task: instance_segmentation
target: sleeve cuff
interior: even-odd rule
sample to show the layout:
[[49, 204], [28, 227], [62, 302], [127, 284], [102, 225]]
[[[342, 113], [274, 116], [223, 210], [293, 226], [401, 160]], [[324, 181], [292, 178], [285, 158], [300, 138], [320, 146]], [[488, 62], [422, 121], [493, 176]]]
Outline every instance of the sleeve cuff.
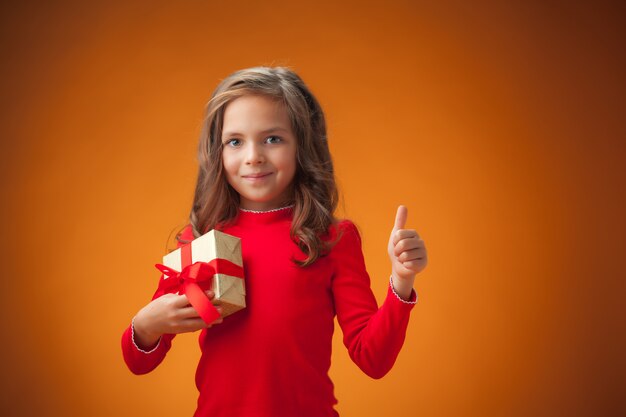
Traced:
[[408, 301], [401, 298], [397, 293], [393, 287], [392, 275], [391, 277], [390, 275], [389, 285], [391, 290], [397, 299], [403, 303], [413, 305], [417, 303], [417, 294], [415, 290], [416, 289], [412, 289], [410, 298]]
[[161, 340], [162, 336], [160, 337], [159, 338], [154, 348], [148, 351], [144, 350], [139, 347], [135, 341], [135, 335], [134, 322], [135, 318], [133, 318], [131, 324], [131, 336], [132, 342], [135, 348], [139, 351], [145, 354], [149, 354], [152, 353], [157, 350], [160, 345]]

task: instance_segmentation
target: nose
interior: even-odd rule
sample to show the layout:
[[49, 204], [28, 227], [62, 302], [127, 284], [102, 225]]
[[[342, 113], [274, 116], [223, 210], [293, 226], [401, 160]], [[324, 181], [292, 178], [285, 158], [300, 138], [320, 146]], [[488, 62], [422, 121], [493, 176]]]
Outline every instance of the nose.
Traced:
[[245, 163], [248, 165], [254, 165], [264, 163], [265, 159], [262, 149], [260, 145], [255, 143], [251, 143], [248, 147], [245, 159]]

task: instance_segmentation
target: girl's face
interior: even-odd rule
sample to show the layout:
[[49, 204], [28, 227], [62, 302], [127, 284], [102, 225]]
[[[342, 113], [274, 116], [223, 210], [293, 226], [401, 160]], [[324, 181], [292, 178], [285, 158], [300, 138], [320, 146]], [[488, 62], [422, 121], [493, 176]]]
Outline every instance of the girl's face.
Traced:
[[235, 99], [226, 106], [224, 113], [222, 136], [223, 150], [222, 155], [227, 181], [239, 193], [241, 208], [252, 210], [269, 210], [282, 207], [291, 196], [293, 179], [296, 171], [296, 138], [292, 130], [287, 111], [282, 103], [263, 95], [247, 95]]

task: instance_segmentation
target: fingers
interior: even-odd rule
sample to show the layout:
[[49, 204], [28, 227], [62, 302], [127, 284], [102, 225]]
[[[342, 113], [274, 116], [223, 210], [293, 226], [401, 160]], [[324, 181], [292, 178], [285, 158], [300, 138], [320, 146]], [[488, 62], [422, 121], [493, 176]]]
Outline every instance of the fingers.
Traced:
[[415, 260], [423, 260], [426, 256], [425, 248], [418, 248], [410, 250], [400, 253], [397, 257], [398, 261], [405, 263]]
[[[182, 308], [177, 311], [177, 317], [180, 319], [196, 318], [200, 316], [193, 306], [187, 306]], [[222, 314], [223, 310], [221, 306], [216, 306], [217, 311], [221, 314]]]
[[[218, 324], [223, 322], [224, 318], [220, 316], [217, 319], [212, 322], [208, 324], [201, 318], [200, 317], [187, 319], [183, 320], [183, 323], [187, 324], [187, 323], [194, 326], [201, 326], [199, 327], [195, 327], [196, 330], [200, 328], [207, 328], [213, 326], [214, 324]], [[219, 309], [220, 313], [221, 315], [221, 309]]]
[[182, 333], [187, 332], [193, 332], [201, 329], [208, 328], [212, 327], [214, 325], [219, 324], [223, 322], [223, 318], [221, 317], [209, 324], [205, 323], [204, 320], [198, 317], [199, 318], [194, 318], [186, 319], [180, 322], [179, 328], [178, 332]]
[[173, 303], [174, 307], [178, 308], [182, 308], [190, 305], [188, 298], [185, 294], [173, 294], [175, 298], [173, 298]]
[[414, 238], [420, 239], [420, 237], [416, 230], [412, 229], [401, 229], [393, 232], [392, 237], [392, 242], [394, 246], [398, 244], [401, 241], [405, 239], [409, 239]]
[[215, 324], [223, 323], [223, 317], [220, 317], [224, 310], [219, 306], [215, 306], [220, 315], [216, 320], [211, 323], [207, 324], [198, 314], [194, 308], [190, 306], [179, 310], [177, 314], [178, 327], [184, 332], [189, 332], [198, 330], [202, 328], [208, 328]]
[[[417, 234], [407, 233], [408, 237], [400, 239], [393, 247], [391, 252], [393, 255], [399, 262], [404, 263], [415, 260], [420, 261], [425, 260], [427, 257], [426, 247], [424, 241], [417, 236]], [[409, 233], [413, 231], [405, 231]]]
[[424, 241], [416, 237], [406, 238], [401, 240], [396, 244], [394, 245], [393, 252], [394, 256], [399, 256], [403, 252], [425, 247]]
[[393, 229], [390, 238], [389, 251], [389, 255], [395, 257], [397, 261], [404, 265], [408, 269], [423, 268], [422, 264], [426, 262], [427, 255], [424, 242], [416, 231], [412, 229], [404, 229], [407, 221], [408, 214], [408, 210], [405, 206], [400, 205], [397, 211]]
[[415, 273], [417, 273], [421, 272], [424, 268], [426, 264], [426, 261], [422, 259], [423, 260], [414, 260], [407, 262], [402, 263], [402, 266], [406, 269]]
[[[176, 297], [173, 302], [175, 307], [179, 308], [186, 307], [190, 305], [188, 298], [185, 294], [177, 295], [179, 294], [173, 294], [170, 296]], [[214, 291], [210, 290], [205, 291], [207, 297], [213, 302], [211, 303], [216, 304]]]
[[404, 228], [408, 215], [408, 210], [405, 206], [401, 205], [400, 205], [397, 210], [393, 230], [394, 231]]

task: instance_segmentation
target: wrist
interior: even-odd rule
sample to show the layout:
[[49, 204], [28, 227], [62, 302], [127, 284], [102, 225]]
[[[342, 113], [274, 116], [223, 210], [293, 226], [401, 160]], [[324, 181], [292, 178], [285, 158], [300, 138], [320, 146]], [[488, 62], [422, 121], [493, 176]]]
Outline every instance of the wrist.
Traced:
[[407, 278], [400, 278], [393, 270], [392, 272], [390, 282], [392, 286], [392, 289], [396, 295], [405, 301], [407, 301], [411, 299], [415, 277]]
[[414, 289], [411, 289], [411, 292], [409, 298], [403, 298], [398, 294], [394, 288], [393, 283], [393, 279], [390, 275], [389, 284], [389, 286], [390, 290], [398, 300], [405, 304], [408, 304], [413, 305], [417, 303], [417, 294]]
[[157, 345], [162, 335], [157, 333], [151, 332], [144, 327], [145, 323], [144, 323], [139, 315], [138, 315], [133, 318], [131, 323], [133, 340], [139, 349], [142, 350], [141, 347], [148, 348]]

